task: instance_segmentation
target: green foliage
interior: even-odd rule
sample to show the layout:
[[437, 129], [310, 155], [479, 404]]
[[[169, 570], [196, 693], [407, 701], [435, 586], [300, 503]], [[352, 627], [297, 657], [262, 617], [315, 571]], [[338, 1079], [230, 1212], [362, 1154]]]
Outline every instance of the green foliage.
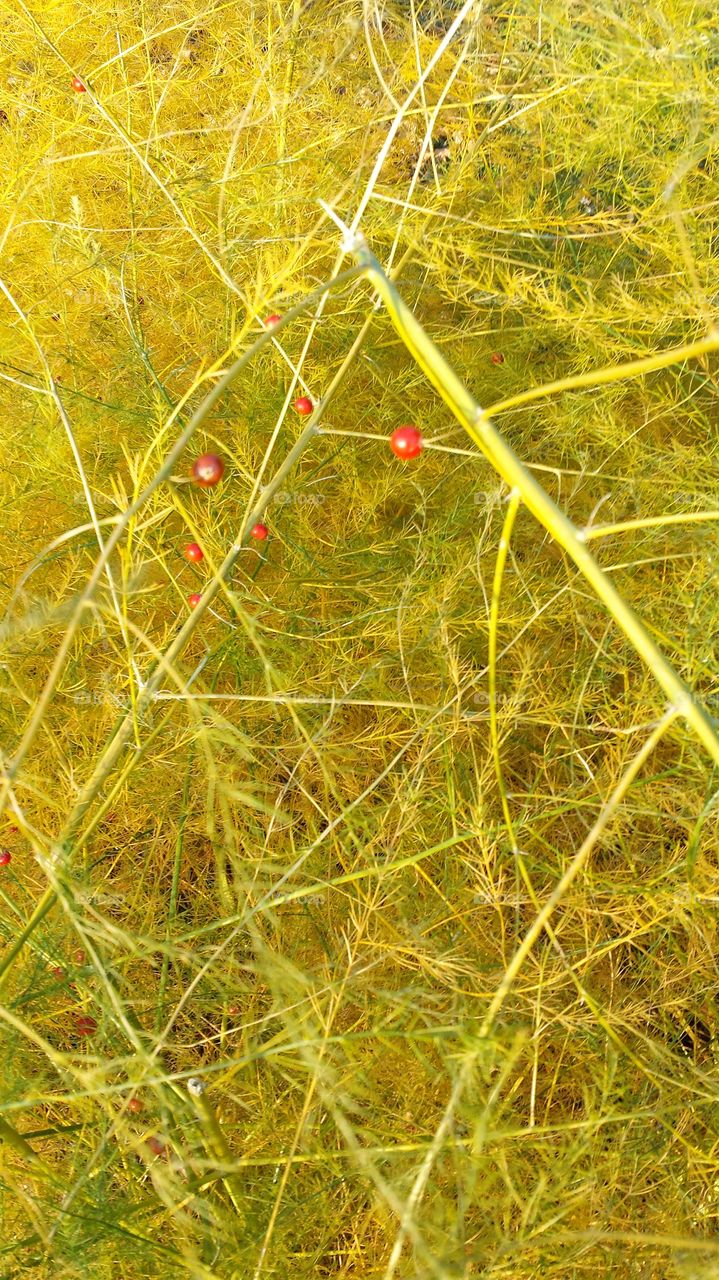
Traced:
[[[1, 1274], [61, 1277], [440, 1277], [716, 1276], [717, 780], [702, 747], [678, 720], [664, 732], [619, 805], [611, 799], [666, 709], [658, 685], [554, 540], [519, 507], [493, 623], [490, 599], [508, 492], [448, 412], [359, 277], [321, 294], [258, 347], [202, 421], [169, 478], [153, 483], [159, 467], [217, 379], [263, 335], [262, 318], [290, 310], [346, 266], [320, 198], [361, 231], [428, 334], [575, 526], [606, 525], [591, 549], [677, 670], [713, 712], [716, 699], [716, 353], [608, 384], [601, 371], [707, 337], [719, 295], [716, 209], [719, 25], [710, 3], [573, 3], [267, 2], [202, 8], [188, 1], [34, 6], [19, 2], [3, 17], [0, 134], [4, 188], [1, 396], [3, 401], [0, 840], [13, 854], [0, 876], [3, 1084], [0, 1099]], [[609, 820], [502, 999], [502, 981], [538, 913], [600, 818]], [[191, 457], [209, 449], [227, 460], [223, 484], [204, 493], [187, 483]], [[413, 420], [429, 444], [415, 462], [395, 460], [386, 437]], [[119, 519], [123, 532], [82, 612], [77, 604]], [[580, 374], [589, 385], [516, 404], [522, 392]], [[220, 569], [259, 511], [271, 532]], [[304, 392], [321, 408], [306, 438], [290, 404]], [[181, 557], [188, 540], [205, 547], [199, 567]], [[185, 598], [197, 589], [212, 601], [191, 614]], [[497, 651], [495, 701], [488, 678], [493, 634]]]

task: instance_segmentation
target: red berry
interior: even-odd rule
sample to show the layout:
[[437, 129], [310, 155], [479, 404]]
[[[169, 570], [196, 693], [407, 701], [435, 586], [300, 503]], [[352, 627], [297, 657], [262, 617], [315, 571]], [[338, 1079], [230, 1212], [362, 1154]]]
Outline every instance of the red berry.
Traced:
[[128, 1102], [127, 1107], [130, 1112], [134, 1114], [140, 1113], [143, 1109], [144, 1105], [141, 1099], [137, 1097], [131, 1097]]
[[74, 91], [78, 93], [86, 93], [86, 88], [84, 84], [81, 79], [77, 76], [73, 76], [71, 80], [71, 86]]
[[272, 328], [281, 321], [282, 317], [278, 314], [273, 314], [268, 316], [264, 322], [265, 328]]
[[60, 967], [58, 966], [51, 969], [51, 974], [59, 981], [64, 980], [65, 976], [65, 971]]
[[256, 540], [261, 541], [265, 540], [268, 536], [268, 531], [267, 526], [262, 523], [256, 523], [251, 530], [251, 537]]
[[493, 365], [500, 365], [504, 363], [505, 359], [504, 355], [500, 352], [493, 352], [490, 358]]
[[165, 1150], [165, 1144], [157, 1137], [153, 1135], [147, 1139], [148, 1146], [153, 1153], [154, 1154], [160, 1156]]
[[73, 958], [74, 962], [78, 965], [84, 965], [86, 961], [86, 955], [83, 949], [76, 949], [73, 953]]
[[197, 543], [190, 543], [185, 548], [184, 554], [187, 560], [196, 563], [201, 562], [204, 558], [204, 553], [201, 548]]
[[75, 1028], [78, 1035], [85, 1036], [92, 1036], [97, 1030], [97, 1022], [91, 1015], [79, 1015], [75, 1021]]
[[397, 457], [404, 459], [410, 459], [416, 457], [421, 451], [423, 447], [423, 440], [419, 429], [413, 425], [405, 425], [395, 430], [390, 438], [390, 447]]
[[200, 593], [193, 593], [188, 596], [188, 602], [191, 608], [196, 608], [200, 603], [202, 598]]
[[231, 1004], [227, 1010], [228, 1016], [234, 1018], [238, 1016], [240, 1012], [240, 1006], [236, 1004]]
[[211, 487], [215, 485], [221, 480], [224, 473], [224, 460], [215, 454], [204, 454], [196, 459], [192, 467], [192, 477], [197, 484], [202, 487]]
[[12, 860], [12, 856], [9, 850], [4, 849], [0, 851], [0, 866], [5, 866], [9, 864]]
[[311, 399], [306, 396], [299, 396], [294, 403], [294, 407], [297, 413], [302, 416], [310, 415], [313, 411], [314, 406]]

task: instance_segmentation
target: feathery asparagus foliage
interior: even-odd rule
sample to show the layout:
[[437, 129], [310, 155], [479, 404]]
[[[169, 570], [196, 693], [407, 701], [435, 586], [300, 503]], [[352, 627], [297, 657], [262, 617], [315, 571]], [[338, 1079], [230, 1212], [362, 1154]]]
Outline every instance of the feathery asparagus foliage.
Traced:
[[[17, 0], [3, 16], [1, 390], [4, 426], [0, 842], [13, 856], [0, 870], [3, 1080], [0, 1102], [3, 1273], [59, 1277], [349, 1277], [712, 1276], [716, 1275], [717, 781], [712, 758], [717, 700], [716, 227], [719, 25], [711, 4], [664, 0], [653, 6], [403, 0], [202, 5], [179, 0], [43, 6]], [[471, 441], [446, 405], [448, 369], [496, 426], [522, 471], [498, 473], [481, 429]], [[365, 240], [373, 256], [351, 274], [321, 201]], [[225, 458], [223, 483], [203, 492], [188, 481], [192, 457], [208, 450]], [[414, 421], [427, 447], [403, 464], [387, 448], [392, 430]], [[301, 394], [317, 407], [306, 424], [291, 408]], [[262, 517], [270, 537], [253, 544], [248, 531]], [[183, 558], [188, 540], [204, 548], [200, 565]], [[696, 701], [665, 681], [669, 666]]]

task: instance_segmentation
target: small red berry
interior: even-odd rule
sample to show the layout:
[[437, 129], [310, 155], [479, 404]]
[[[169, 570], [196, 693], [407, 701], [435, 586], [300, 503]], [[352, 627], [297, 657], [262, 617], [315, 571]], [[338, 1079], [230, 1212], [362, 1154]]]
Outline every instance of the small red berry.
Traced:
[[74, 91], [78, 93], [85, 93], [86, 89], [85, 85], [79, 77], [75, 75], [71, 80], [71, 86]]
[[281, 321], [282, 317], [278, 314], [273, 314], [268, 316], [264, 322], [265, 328], [272, 328]]
[[12, 860], [12, 856], [9, 850], [4, 849], [0, 851], [0, 866], [5, 866], [9, 864]]
[[254, 525], [251, 530], [251, 537], [256, 540], [261, 541], [265, 540], [268, 536], [268, 529], [266, 525], [260, 522]]
[[204, 559], [204, 553], [201, 548], [197, 543], [190, 543], [185, 548], [184, 554], [187, 560], [191, 562], [198, 563]]
[[193, 609], [197, 607], [200, 603], [202, 598], [200, 593], [193, 593], [188, 596], [188, 603]]
[[165, 1150], [165, 1144], [156, 1136], [152, 1135], [147, 1140], [148, 1146], [153, 1153], [158, 1156], [163, 1154]]
[[78, 1035], [85, 1036], [92, 1036], [97, 1030], [97, 1022], [91, 1015], [79, 1015], [75, 1021], [75, 1028]]
[[228, 1016], [234, 1018], [238, 1016], [240, 1012], [240, 1006], [236, 1004], [231, 1004], [227, 1010]]
[[221, 480], [224, 473], [224, 461], [216, 454], [204, 454], [196, 459], [192, 467], [192, 477], [197, 484], [202, 487], [211, 487], [215, 485]]
[[84, 965], [86, 961], [86, 953], [81, 949], [76, 949], [73, 953], [73, 958], [74, 962], [78, 965]]
[[137, 1097], [131, 1097], [127, 1103], [127, 1107], [130, 1112], [134, 1114], [140, 1113], [143, 1109], [144, 1105], [141, 1099]]
[[416, 457], [421, 451], [423, 447], [423, 440], [419, 429], [413, 425], [405, 425], [395, 430], [390, 438], [390, 447], [397, 457], [404, 459], [410, 459]]
[[65, 976], [65, 971], [60, 967], [58, 966], [51, 969], [51, 974], [59, 981], [64, 980]]
[[311, 414], [314, 408], [312, 400], [306, 396], [299, 396], [294, 403], [294, 407], [297, 413], [302, 416], [307, 416]]
[[492, 365], [500, 365], [504, 363], [505, 359], [504, 355], [500, 352], [493, 352], [490, 357]]

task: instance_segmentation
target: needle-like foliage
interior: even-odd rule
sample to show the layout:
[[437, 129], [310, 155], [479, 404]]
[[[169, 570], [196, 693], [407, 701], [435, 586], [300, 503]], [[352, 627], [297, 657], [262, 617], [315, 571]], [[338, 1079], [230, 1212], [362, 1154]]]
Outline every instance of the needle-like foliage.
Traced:
[[[716, 902], [719, 898], [714, 715], [718, 706], [717, 217], [719, 17], [710, 1], [565, 0], [114, 0], [8, 0], [0, 30], [0, 396], [2, 407], [0, 657], [0, 911], [0, 1275], [103, 1280], [188, 1276], [204, 1280], [451, 1280], [605, 1276], [706, 1280], [719, 1276]], [[511, 491], [491, 449], [452, 415], [439, 353], [523, 466]], [[581, 559], [582, 545], [641, 623], [639, 644]], [[208, 451], [224, 458], [223, 481], [205, 490], [190, 482], [192, 459]], [[706, 712], [699, 728], [682, 695], [670, 706], [658, 653]], [[408, 422], [422, 430], [421, 456], [398, 461], [387, 440]], [[524, 478], [531, 475], [572, 525], [543, 520]], [[292, 407], [305, 394], [316, 408], [308, 419]], [[398, 297], [421, 327], [408, 333]]]

